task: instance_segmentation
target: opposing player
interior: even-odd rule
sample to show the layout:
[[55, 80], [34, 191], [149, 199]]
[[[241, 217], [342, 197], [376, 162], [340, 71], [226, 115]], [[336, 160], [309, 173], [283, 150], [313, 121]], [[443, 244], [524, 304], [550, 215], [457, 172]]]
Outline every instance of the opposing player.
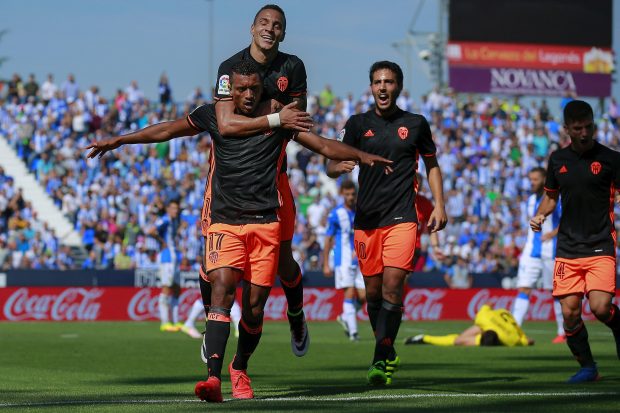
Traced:
[[474, 325], [468, 328], [459, 334], [453, 334], [442, 336], [434, 336], [422, 334], [406, 338], [404, 344], [408, 345], [413, 344], [430, 344], [440, 346], [499, 346], [499, 345], [511, 347], [516, 346], [526, 346], [534, 344], [533, 340], [529, 339], [521, 329], [509, 311], [505, 309], [492, 309], [491, 306], [484, 304], [477, 313], [474, 321]]
[[333, 250], [333, 273], [335, 280], [335, 288], [343, 290], [344, 295], [343, 299], [342, 314], [338, 316], [338, 320], [345, 330], [345, 332], [351, 341], [359, 341], [357, 322], [357, 309], [365, 303], [365, 296], [364, 283], [355, 253], [353, 237], [353, 226], [355, 214], [356, 193], [357, 191], [354, 182], [346, 180], [340, 185], [340, 194], [344, 202], [334, 208], [329, 214], [324, 248], [323, 269], [325, 276], [332, 277], [332, 271], [330, 265], [330, 254]]
[[[347, 122], [340, 135], [343, 142], [360, 149], [387, 157], [394, 161], [394, 174], [386, 175], [379, 170], [360, 166], [359, 192], [354, 225], [355, 229], [354, 236], [355, 248], [365, 283], [368, 313], [376, 339], [374, 355], [367, 376], [368, 382], [373, 385], [389, 384], [400, 362], [394, 347], [403, 312], [403, 294], [405, 278], [412, 270], [416, 242], [417, 218], [415, 203], [415, 175], [419, 154], [423, 157], [435, 206], [429, 220], [429, 226], [433, 232], [443, 229], [447, 222], [444, 204], [441, 172], [435, 154], [436, 150], [428, 123], [423, 116], [403, 111], [397, 107], [396, 101], [403, 87], [403, 76], [401, 68], [393, 62], [381, 61], [373, 64], [370, 69], [370, 84], [376, 107], [366, 113], [352, 116]], [[347, 166], [329, 161], [327, 171], [329, 176], [336, 177], [347, 171]]]
[[179, 315], [178, 311], [180, 290], [180, 272], [179, 274], [180, 252], [176, 247], [178, 244], [178, 231], [180, 222], [178, 201], [174, 200], [169, 203], [166, 207], [166, 213], [156, 221], [155, 226], [152, 230], [152, 235], [157, 238], [161, 246], [160, 251], [157, 256], [158, 272], [162, 288], [159, 296], [160, 330], [168, 332], [175, 332], [182, 329], [182, 323], [179, 323]]
[[[296, 56], [280, 52], [279, 45], [284, 40], [286, 32], [286, 18], [283, 10], [277, 5], [269, 4], [262, 7], [256, 14], [250, 29], [252, 40], [251, 44], [222, 63], [219, 68], [215, 92], [217, 121], [220, 133], [225, 137], [247, 137], [272, 129], [288, 119], [297, 131], [308, 131], [312, 124], [307, 113], [286, 111], [252, 118], [235, 112], [231, 99], [230, 89], [231, 67], [239, 61], [249, 60], [259, 64], [264, 86], [262, 100], [272, 100], [277, 102], [276, 106], [285, 105], [285, 109], [297, 108], [305, 111], [307, 83], [304, 62]], [[283, 201], [279, 214], [281, 221], [281, 237], [278, 273], [288, 303], [287, 315], [290, 326], [292, 351], [297, 356], [302, 356], [308, 351], [310, 340], [303, 310], [303, 290], [301, 269], [293, 258], [291, 244], [294, 231], [296, 211], [286, 172], [286, 157], [278, 177], [278, 187]], [[208, 290], [209, 286], [204, 284], [203, 289]], [[207, 309], [209, 303], [204, 303]]]
[[615, 192], [620, 185], [620, 154], [593, 140], [595, 129], [592, 107], [586, 102], [574, 99], [564, 107], [564, 129], [570, 138], [571, 144], [550, 154], [545, 185], [545, 194], [535, 216], [529, 222], [533, 231], [540, 232], [547, 216], [554, 211], [560, 197], [562, 206], [562, 216], [559, 225], [553, 283], [553, 295], [560, 299], [568, 347], [582, 368], [569, 379], [567, 383], [579, 383], [599, 380], [599, 374], [590, 347], [586, 328], [581, 317], [583, 295], [587, 297], [593, 314], [610, 328], [615, 339], [617, 354], [620, 359], [620, 310], [612, 302], [616, 287], [616, 231], [614, 223], [613, 205]]
[[[556, 237], [562, 209], [558, 207], [553, 211], [551, 219], [545, 221], [542, 231], [536, 232], [529, 228], [526, 242], [520, 257], [518, 270], [517, 281], [518, 294], [515, 300], [512, 313], [518, 325], [521, 326], [528, 310], [531, 291], [536, 287], [538, 281], [542, 280], [543, 289], [552, 291], [553, 271], [553, 262], [555, 257]], [[544, 168], [536, 167], [531, 170], [528, 175], [533, 193], [529, 197], [527, 203], [527, 211], [528, 217], [533, 217], [539, 206], [544, 194], [544, 183], [546, 172]], [[552, 341], [556, 344], [566, 342], [564, 333], [561, 307], [559, 299], [555, 298], [553, 304], [557, 327], [557, 336]]]

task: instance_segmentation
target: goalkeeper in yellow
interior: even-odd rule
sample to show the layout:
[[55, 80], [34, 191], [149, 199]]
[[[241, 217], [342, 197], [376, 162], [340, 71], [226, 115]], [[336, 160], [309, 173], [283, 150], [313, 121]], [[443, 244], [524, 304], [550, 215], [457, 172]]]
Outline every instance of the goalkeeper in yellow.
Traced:
[[501, 309], [493, 310], [491, 306], [485, 304], [480, 309], [476, 315], [473, 326], [469, 327], [460, 334], [453, 334], [442, 336], [434, 336], [422, 334], [411, 337], [405, 338], [405, 344], [428, 344], [442, 346], [507, 346], [511, 347], [516, 346], [526, 346], [534, 344], [533, 340], [529, 339], [517, 324], [515, 320], [509, 311], [505, 309]]

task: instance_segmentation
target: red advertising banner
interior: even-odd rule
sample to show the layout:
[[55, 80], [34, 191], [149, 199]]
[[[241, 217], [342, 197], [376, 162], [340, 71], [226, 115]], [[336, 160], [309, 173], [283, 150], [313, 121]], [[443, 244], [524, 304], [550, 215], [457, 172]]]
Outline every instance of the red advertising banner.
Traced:
[[[0, 321], [108, 321], [112, 320], [133, 321], [158, 320], [158, 288], [109, 287], [105, 288], [60, 287], [0, 288]], [[516, 290], [492, 289], [474, 289], [462, 290], [438, 289], [412, 289], [407, 291], [404, 302], [404, 320], [472, 320], [481, 306], [488, 302], [496, 308], [511, 308], [516, 294]], [[306, 288], [304, 292], [304, 307], [307, 319], [315, 321], [324, 321], [335, 320], [342, 310], [342, 291], [331, 288]], [[541, 321], [554, 320], [552, 298], [548, 292], [533, 291], [528, 319]], [[274, 320], [286, 320], [286, 298], [281, 288], [274, 288], [265, 308], [265, 319]], [[188, 289], [183, 291], [180, 300], [180, 317], [185, 318], [195, 300], [200, 298], [199, 289]], [[584, 319], [594, 319], [588, 306], [584, 304]], [[368, 317], [363, 309], [359, 314], [364, 320]], [[620, 300], [616, 296], [615, 303], [620, 305]]]
[[611, 74], [613, 70], [613, 51], [608, 48], [530, 44], [492, 43], [466, 42], [449, 42], [446, 49], [446, 56], [450, 66], [467, 67], [549, 69], [598, 74]]

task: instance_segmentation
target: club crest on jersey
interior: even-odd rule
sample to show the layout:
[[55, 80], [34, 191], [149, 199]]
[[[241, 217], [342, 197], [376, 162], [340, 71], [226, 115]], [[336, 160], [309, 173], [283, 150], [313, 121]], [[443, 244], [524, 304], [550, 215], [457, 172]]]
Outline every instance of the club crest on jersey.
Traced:
[[230, 95], [230, 83], [229, 76], [227, 75], [223, 75], [219, 78], [218, 83], [218, 94]]
[[343, 141], [346, 131], [344, 128], [343, 128], [340, 132], [338, 136], [337, 140], [341, 142]]
[[401, 140], [403, 140], [407, 138], [408, 136], [408, 128], [402, 126], [398, 128], [398, 134]]
[[284, 76], [282, 76], [277, 79], [277, 86], [280, 91], [283, 92], [287, 89], [288, 85], [288, 78]]
[[590, 166], [591, 171], [594, 175], [598, 175], [601, 171], [602, 167], [600, 163], [595, 161], [596, 162], [592, 162]]
[[218, 259], [219, 259], [219, 255], [217, 251], [212, 251], [209, 255], [209, 259], [213, 264], [217, 263]]

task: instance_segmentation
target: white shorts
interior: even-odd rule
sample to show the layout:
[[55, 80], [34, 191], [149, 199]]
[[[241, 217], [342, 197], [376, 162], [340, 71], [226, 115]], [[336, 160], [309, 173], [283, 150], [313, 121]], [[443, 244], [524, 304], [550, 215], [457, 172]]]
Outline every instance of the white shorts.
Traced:
[[158, 275], [160, 279], [161, 285], [163, 287], [171, 287], [174, 285], [180, 285], [180, 271], [177, 270], [175, 265], [170, 263], [166, 263], [164, 264], [159, 264]]
[[365, 286], [362, 274], [358, 266], [339, 266], [334, 268], [335, 280], [335, 289], [341, 289], [353, 287], [364, 290]]
[[526, 256], [522, 256], [519, 261], [519, 265], [517, 279], [517, 288], [536, 288], [538, 280], [542, 280], [542, 288], [546, 290], [551, 290], [553, 286], [553, 279], [554, 259], [543, 259]]

